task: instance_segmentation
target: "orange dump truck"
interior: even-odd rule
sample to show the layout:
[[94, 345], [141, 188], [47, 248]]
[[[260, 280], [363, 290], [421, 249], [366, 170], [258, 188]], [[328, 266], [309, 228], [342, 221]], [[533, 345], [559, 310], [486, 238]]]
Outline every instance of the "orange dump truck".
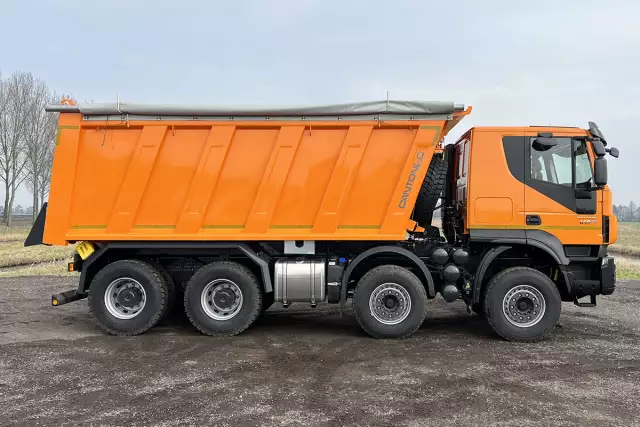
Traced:
[[[615, 287], [615, 263], [607, 254], [607, 245], [614, 242], [617, 230], [607, 178], [606, 153], [617, 156], [593, 122], [588, 129], [547, 127], [473, 128], [455, 143], [442, 147], [443, 138], [472, 109], [445, 102], [386, 101], [302, 107], [226, 108], [193, 106], [101, 104], [53, 106], [47, 110], [60, 113], [49, 204], [44, 206], [25, 244], [79, 245], [69, 268], [81, 272], [78, 288], [52, 296], [53, 306], [87, 297], [96, 322], [109, 334], [132, 335], [147, 331], [182, 301], [192, 324], [204, 334], [237, 334], [247, 329], [270, 304], [342, 303], [352, 298], [357, 322], [374, 337], [406, 337], [415, 331], [425, 319], [426, 300], [439, 294], [447, 301], [461, 300], [488, 320], [495, 331], [505, 339], [527, 341], [545, 338], [559, 320], [561, 300], [595, 306], [595, 295], [612, 293]], [[442, 231], [431, 224], [435, 210], [442, 210]], [[589, 304], [577, 301], [589, 296]]]

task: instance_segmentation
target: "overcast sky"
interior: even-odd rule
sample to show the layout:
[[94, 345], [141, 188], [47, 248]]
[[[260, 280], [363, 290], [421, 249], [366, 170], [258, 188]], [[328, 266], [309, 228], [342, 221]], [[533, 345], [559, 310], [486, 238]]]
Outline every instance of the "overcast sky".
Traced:
[[[637, 133], [640, 119], [640, 1], [513, 1], [289, 0], [237, 1], [153, 0], [106, 1], [68, 0], [0, 0], [0, 69], [5, 75], [16, 70], [32, 72], [59, 92], [72, 93], [77, 100], [114, 101], [118, 91], [122, 100], [158, 103], [318, 103], [383, 99], [387, 89], [395, 99], [441, 100], [473, 105], [473, 113], [450, 134], [449, 142], [473, 125], [565, 125], [586, 127], [588, 120], [597, 122], [611, 145], [620, 148], [621, 158], [609, 160], [610, 181], [616, 204], [639, 198], [640, 167], [635, 164], [640, 155]], [[31, 205], [26, 189], [19, 196], [15, 204]]]

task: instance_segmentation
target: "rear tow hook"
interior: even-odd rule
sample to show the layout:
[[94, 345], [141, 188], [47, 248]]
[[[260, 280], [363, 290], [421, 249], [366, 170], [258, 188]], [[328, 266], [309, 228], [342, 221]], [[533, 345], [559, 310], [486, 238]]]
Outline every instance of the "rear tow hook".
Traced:
[[51, 306], [58, 306], [62, 305], [82, 299], [86, 298], [89, 295], [86, 293], [77, 293], [77, 290], [73, 289], [68, 291], [57, 294], [51, 295]]

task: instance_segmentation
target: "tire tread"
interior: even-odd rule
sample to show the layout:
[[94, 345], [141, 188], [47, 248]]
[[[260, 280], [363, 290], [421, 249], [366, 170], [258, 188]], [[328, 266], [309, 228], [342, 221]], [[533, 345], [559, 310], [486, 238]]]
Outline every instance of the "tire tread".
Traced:
[[[378, 275], [387, 274], [397, 274], [402, 276], [420, 285], [415, 287], [421, 295], [424, 301], [427, 297], [425, 288], [417, 277], [411, 272], [405, 268], [394, 265], [382, 265], [369, 270], [358, 282], [355, 289], [353, 303], [355, 307], [357, 294], [365, 286], [366, 282]], [[363, 317], [360, 310], [355, 309], [356, 318], [360, 326], [366, 333], [375, 338], [389, 338], [387, 335], [370, 327]], [[418, 325], [400, 335], [394, 336], [395, 339], [402, 339], [411, 335], [420, 328], [422, 321]], [[426, 306], [422, 318], [423, 322], [426, 315]], [[368, 303], [366, 308], [368, 311]]]
[[[547, 280], [550, 280], [548, 276], [539, 271], [529, 267], [512, 267], [504, 270], [495, 275], [488, 283], [484, 298], [484, 316], [487, 320], [494, 331], [501, 337], [509, 341], [532, 343], [545, 340], [555, 328], [555, 324], [549, 326], [538, 333], [535, 337], [525, 338], [513, 335], [491, 316], [489, 312], [490, 303], [490, 299], [492, 295], [493, 288], [497, 285], [504, 276], [514, 272], [521, 272], [543, 277]], [[555, 283], [551, 282], [553, 284], [550, 287], [557, 301], [562, 301], [559, 292]]]
[[99, 321], [99, 317], [95, 309], [95, 305], [100, 303], [94, 299], [99, 298], [103, 299], [105, 295], [101, 294], [96, 296], [93, 292], [89, 291], [88, 302], [90, 312], [98, 321], [96, 322], [101, 329], [111, 335], [120, 336], [133, 336], [141, 334], [147, 331], [156, 325], [161, 319], [166, 309], [168, 290], [164, 279], [161, 273], [150, 264], [136, 259], [126, 259], [112, 262], [99, 271], [92, 281], [99, 281], [104, 275], [110, 273], [105, 267], [114, 266], [129, 266], [129, 268], [137, 268], [152, 276], [155, 283], [160, 284], [158, 291], [160, 294], [160, 302], [161, 306], [144, 325], [135, 329], [127, 331], [122, 331], [109, 327], [105, 322]]
[[166, 268], [160, 263], [155, 261], [145, 261], [150, 265], [158, 271], [167, 285], [167, 302], [163, 313], [161, 317], [161, 321], [165, 321], [170, 316], [176, 301], [176, 287], [175, 282], [173, 278]]
[[425, 227], [430, 226], [432, 222], [434, 212], [443, 190], [445, 186], [447, 171], [447, 162], [443, 155], [438, 154], [434, 154], [431, 161], [425, 177], [423, 181], [415, 204], [415, 208], [413, 214], [413, 218], [420, 226]]
[[[241, 264], [230, 261], [217, 261], [206, 265], [201, 268], [193, 275], [186, 288], [184, 295], [184, 300], [185, 310], [188, 317], [193, 326], [200, 332], [209, 336], [233, 336], [241, 334], [253, 324], [262, 312], [262, 295], [260, 285], [256, 277], [251, 270]], [[190, 285], [201, 276], [207, 273], [211, 269], [220, 267], [225, 266], [228, 268], [235, 269], [249, 278], [258, 291], [254, 295], [255, 308], [250, 314], [249, 318], [243, 324], [228, 332], [220, 332], [212, 331], [201, 323], [193, 314], [192, 309], [188, 301]]]

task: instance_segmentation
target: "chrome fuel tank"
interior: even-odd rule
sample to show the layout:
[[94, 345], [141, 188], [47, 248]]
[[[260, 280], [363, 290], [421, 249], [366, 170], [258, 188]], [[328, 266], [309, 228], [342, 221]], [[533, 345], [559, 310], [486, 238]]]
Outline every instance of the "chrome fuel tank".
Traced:
[[294, 302], [308, 302], [314, 305], [325, 300], [326, 296], [326, 264], [324, 259], [297, 259], [293, 260], [278, 260], [275, 264], [275, 280], [274, 297], [275, 301], [287, 304]]

